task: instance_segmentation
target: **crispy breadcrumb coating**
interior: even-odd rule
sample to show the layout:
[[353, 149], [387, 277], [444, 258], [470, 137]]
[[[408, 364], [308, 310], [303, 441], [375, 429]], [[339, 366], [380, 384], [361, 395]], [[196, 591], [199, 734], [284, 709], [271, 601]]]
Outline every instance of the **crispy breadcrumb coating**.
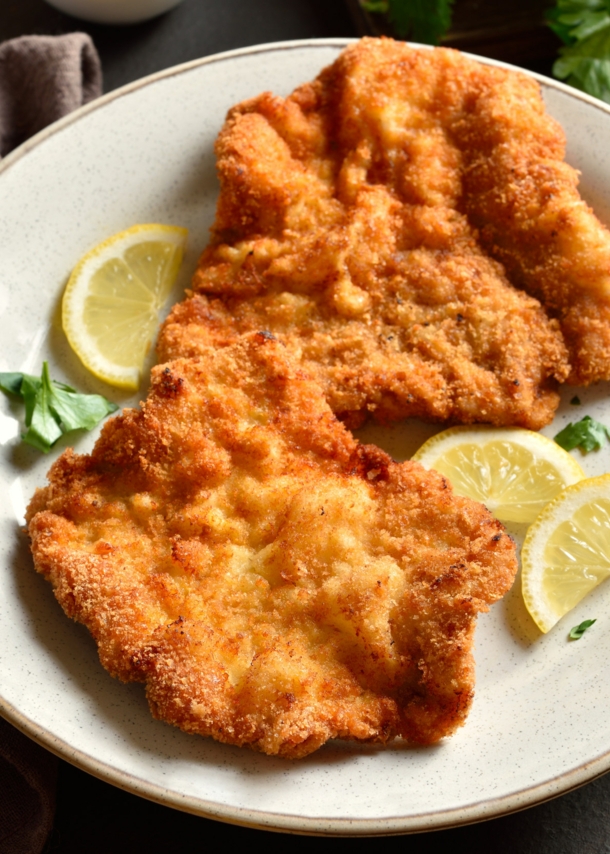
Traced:
[[466, 718], [475, 685], [472, 645], [476, 616], [510, 588], [516, 569], [514, 542], [481, 504], [456, 496], [444, 478], [413, 463], [397, 464], [376, 447], [359, 445], [328, 407], [317, 384], [304, 373], [283, 345], [264, 333], [244, 336], [234, 345], [154, 368], [150, 395], [140, 410], [129, 410], [107, 423], [91, 455], [63, 454], [49, 472], [49, 485], [35, 493], [27, 514], [36, 569], [49, 579], [66, 614], [86, 625], [96, 640], [103, 665], [119, 679], [145, 682], [153, 714], [190, 732], [292, 758], [307, 755], [332, 737], [382, 743], [398, 736], [426, 745], [452, 733]]
[[[284, 342], [322, 386], [333, 411], [354, 428], [371, 412], [382, 422], [413, 416], [436, 421], [477, 422], [540, 428], [551, 420], [558, 402], [556, 386], [568, 376], [568, 358], [557, 320], [548, 318], [536, 299], [513, 287], [502, 266], [490, 256], [488, 237], [482, 244], [469, 193], [478, 193], [473, 172], [485, 161], [498, 107], [494, 92], [524, 85], [523, 105], [559, 134], [554, 122], [544, 115], [535, 84], [514, 72], [486, 67], [450, 50], [417, 50], [387, 39], [364, 39], [343, 52], [334, 64], [285, 99], [267, 93], [232, 108], [216, 145], [221, 190], [211, 244], [204, 252], [192, 284], [197, 296], [174, 310], [159, 336], [160, 359], [197, 355], [211, 345], [225, 345], [244, 332], [266, 328]], [[487, 136], [477, 139], [477, 121], [486, 122]], [[505, 129], [500, 116], [497, 131]]]
[[459, 207], [479, 231], [481, 245], [491, 256], [502, 262], [512, 282], [540, 300], [549, 316], [558, 319], [569, 354], [571, 369], [567, 382], [582, 385], [610, 378], [610, 233], [580, 196], [578, 190], [578, 172], [565, 162], [566, 137], [559, 124], [546, 113], [537, 82], [525, 76], [489, 68], [487, 84], [476, 97], [469, 100], [464, 115], [451, 125], [452, 138], [463, 154], [463, 189]]

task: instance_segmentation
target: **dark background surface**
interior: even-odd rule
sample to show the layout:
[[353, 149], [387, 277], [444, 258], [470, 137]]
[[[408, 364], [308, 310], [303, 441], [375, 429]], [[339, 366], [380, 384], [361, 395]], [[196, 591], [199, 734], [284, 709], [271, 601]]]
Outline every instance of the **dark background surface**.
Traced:
[[[381, 840], [315, 838], [249, 830], [192, 816], [147, 801], [102, 782], [62, 761], [60, 765], [56, 823], [45, 854], [164, 854], [175, 851], [186, 854], [227, 846], [251, 848], [258, 842], [268, 850], [306, 851], [317, 849], [336, 852], [369, 850], [371, 846], [383, 846], [385, 850], [418, 854], [437, 848], [454, 852], [509, 854], [610, 854], [610, 774], [560, 798], [513, 815], [466, 827]], [[155, 71], [209, 54], [255, 44], [290, 39], [359, 35], [358, 24], [343, 0], [188, 0], [169, 13], [143, 24], [120, 27], [93, 25], [62, 14], [40, 0], [2, 0], [0, 7], [0, 41], [26, 34], [59, 34], [82, 29], [92, 36], [102, 59], [105, 92]], [[557, 44], [537, 19], [517, 32], [509, 10], [494, 32], [477, 36], [477, 52], [517, 63], [549, 75]], [[465, 0], [471, 20], [476, 21], [489, 5], [498, 8], [494, 0]], [[574, 728], [586, 710], [586, 698], [575, 699]], [[405, 800], [408, 796], [409, 781], [405, 779]], [[473, 50], [472, 36], [467, 47]]]

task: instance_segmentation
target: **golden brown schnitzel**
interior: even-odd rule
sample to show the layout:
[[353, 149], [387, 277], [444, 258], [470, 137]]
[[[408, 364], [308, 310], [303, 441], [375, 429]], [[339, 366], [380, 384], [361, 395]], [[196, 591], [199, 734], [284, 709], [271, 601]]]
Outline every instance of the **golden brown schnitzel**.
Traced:
[[482, 249], [503, 264], [511, 281], [540, 300], [549, 316], [558, 319], [569, 354], [571, 368], [568, 383], [581, 384], [610, 379], [610, 234], [578, 193], [578, 172], [565, 162], [565, 136], [559, 125], [546, 114], [537, 83], [529, 77], [487, 68], [488, 82], [477, 98], [468, 100], [465, 115], [451, 126], [452, 137], [464, 157], [460, 208], [479, 232]]
[[452, 733], [466, 718], [475, 685], [472, 645], [476, 616], [509, 589], [516, 571], [515, 546], [502, 527], [481, 504], [456, 496], [444, 478], [413, 463], [396, 464], [380, 449], [360, 445], [330, 411], [318, 386], [300, 369], [286, 348], [267, 334], [251, 334], [231, 346], [154, 368], [151, 392], [140, 410], [129, 410], [106, 424], [91, 456], [67, 451], [51, 468], [48, 487], [38, 490], [29, 507], [28, 520], [36, 569], [49, 579], [65, 612], [88, 627], [97, 643], [102, 664], [118, 678], [145, 682], [153, 714], [190, 732], [288, 757], [304, 756], [332, 737], [383, 743], [397, 736], [426, 745]]
[[[365, 39], [350, 47], [312, 83], [303, 85], [285, 99], [266, 93], [232, 108], [217, 141], [220, 192], [211, 244], [204, 252], [193, 281], [194, 297], [174, 309], [159, 338], [161, 360], [200, 354], [209, 346], [224, 346], [241, 333], [266, 328], [284, 342], [321, 385], [334, 412], [352, 427], [372, 413], [381, 421], [417, 416], [435, 421], [486, 422], [537, 429], [551, 420], [558, 401], [557, 384], [569, 375], [569, 358], [559, 326], [562, 322], [574, 364], [572, 379], [585, 377], [581, 352], [588, 353], [588, 379], [610, 376], [610, 355], [597, 326], [580, 340], [569, 317], [577, 317], [584, 331], [593, 292], [599, 297], [599, 276], [582, 274], [593, 227], [581, 234], [581, 254], [572, 228], [585, 209], [575, 191], [574, 172], [563, 162], [563, 133], [544, 111], [537, 84], [516, 72], [487, 67], [451, 50], [417, 50], [387, 39]], [[559, 188], [561, 204], [551, 222], [542, 215], [540, 198], [550, 198], [549, 183], [533, 192], [529, 184], [545, 170]], [[545, 275], [537, 277], [549, 245], [544, 233], [561, 228], [553, 238], [560, 261], [549, 254]], [[572, 270], [580, 285], [548, 284], [566, 269]], [[598, 223], [595, 240], [598, 261], [610, 244]], [[532, 286], [549, 311], [520, 288]], [[526, 176], [516, 191], [512, 168]], [[526, 211], [538, 220], [528, 233]]]

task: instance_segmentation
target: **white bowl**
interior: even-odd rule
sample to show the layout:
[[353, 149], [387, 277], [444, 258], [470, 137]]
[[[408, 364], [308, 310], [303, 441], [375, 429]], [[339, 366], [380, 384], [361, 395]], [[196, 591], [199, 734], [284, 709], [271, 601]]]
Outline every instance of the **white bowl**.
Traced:
[[179, 4], [183, 0], [47, 0], [51, 5], [64, 12], [79, 18], [94, 22], [112, 24], [128, 24], [146, 20], [165, 12]]

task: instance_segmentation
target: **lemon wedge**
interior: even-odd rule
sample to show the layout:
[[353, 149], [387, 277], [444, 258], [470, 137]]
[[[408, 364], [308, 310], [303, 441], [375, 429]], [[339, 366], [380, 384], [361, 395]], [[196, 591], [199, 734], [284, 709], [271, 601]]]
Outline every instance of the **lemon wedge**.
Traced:
[[144, 363], [158, 324], [158, 312], [166, 300], [176, 280], [186, 244], [187, 229], [153, 223], [134, 226], [109, 238], [95, 247], [80, 260], [71, 274], [64, 293], [62, 307], [62, 324], [70, 344], [85, 366], [96, 376], [112, 385], [127, 389], [137, 389]]
[[542, 512], [527, 532], [522, 550], [522, 592], [527, 609], [542, 632], [547, 632], [588, 593], [610, 574], [610, 474], [599, 477], [584, 479], [561, 492]]
[[584, 478], [584, 473], [576, 460], [552, 440], [538, 433], [518, 428], [490, 428], [482, 427], [453, 427], [432, 437], [417, 451], [413, 458], [427, 468], [434, 468], [449, 480], [457, 494], [469, 497], [484, 503], [495, 516], [504, 522], [531, 523], [548, 503], [564, 488]]

